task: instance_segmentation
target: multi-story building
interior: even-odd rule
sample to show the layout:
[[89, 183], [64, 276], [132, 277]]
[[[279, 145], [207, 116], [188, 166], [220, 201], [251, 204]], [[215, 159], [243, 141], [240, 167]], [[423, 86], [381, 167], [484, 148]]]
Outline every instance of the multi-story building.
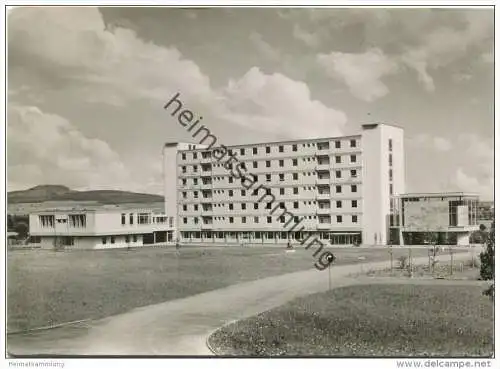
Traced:
[[479, 229], [478, 214], [479, 195], [460, 192], [449, 193], [424, 193], [402, 194], [393, 198], [393, 213], [391, 217], [391, 239], [394, 244], [423, 244], [432, 242], [439, 244], [464, 245], [468, 244], [471, 233]]
[[183, 143], [166, 143], [163, 150], [165, 210], [167, 216], [174, 217], [173, 232], [182, 242], [225, 243], [240, 242], [272, 244], [304, 239], [313, 234], [326, 243], [339, 244], [386, 244], [388, 237], [391, 196], [405, 192], [405, 170], [403, 129], [385, 124], [365, 124], [358, 135], [229, 146], [213, 147]]
[[49, 209], [29, 214], [30, 243], [46, 249], [60, 248], [91, 249], [101, 249], [127, 247], [134, 247], [171, 242], [173, 238], [172, 231], [174, 221], [173, 217], [168, 217], [163, 213], [157, 213], [149, 209], [124, 208], [100, 206], [88, 209], [83, 208], [77, 209]]

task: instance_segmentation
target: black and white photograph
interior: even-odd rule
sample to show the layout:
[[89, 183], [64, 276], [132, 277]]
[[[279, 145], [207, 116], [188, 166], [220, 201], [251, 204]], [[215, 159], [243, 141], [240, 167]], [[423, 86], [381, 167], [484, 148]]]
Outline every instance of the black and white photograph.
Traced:
[[[494, 6], [400, 6], [396, 2], [373, 5], [253, 5], [169, 3], [144, 6], [58, 3], [5, 7], [5, 36], [5, 359], [8, 367], [69, 367], [75, 357], [87, 368], [86, 359], [161, 358], [155, 365], [170, 366], [169, 359], [210, 358], [211, 364], [238, 365], [237, 358], [330, 358], [326, 365], [349, 367], [343, 359], [358, 359], [353, 366], [408, 368], [495, 368], [495, 251], [494, 154], [495, 124]], [[384, 366], [369, 359], [390, 359]]]

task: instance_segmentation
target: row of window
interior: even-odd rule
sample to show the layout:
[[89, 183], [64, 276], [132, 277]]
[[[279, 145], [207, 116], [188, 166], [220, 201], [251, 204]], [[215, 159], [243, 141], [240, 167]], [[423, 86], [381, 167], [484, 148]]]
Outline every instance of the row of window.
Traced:
[[[324, 224], [330, 224], [332, 219], [328, 216], [320, 216], [322, 217], [314, 216], [306, 216], [302, 219], [319, 219], [319, 223]], [[232, 216], [228, 217], [215, 217], [215, 220], [224, 220], [228, 219], [229, 224], [234, 224], [235, 217]], [[281, 216], [276, 220], [280, 223], [287, 223], [290, 221], [290, 217], [287, 220], [285, 216]], [[249, 219], [253, 219], [253, 223], [258, 224], [260, 223], [260, 217], [257, 216], [253, 217], [248, 217]], [[336, 223], [343, 223], [343, 215], [336, 215]], [[351, 215], [351, 223], [358, 223], [358, 215]], [[243, 215], [240, 219], [242, 224], [247, 224], [247, 217]], [[273, 223], [271, 215], [266, 217], [266, 223], [269, 224]], [[195, 217], [192, 222], [196, 225], [200, 223], [199, 218]], [[213, 224], [211, 220], [208, 220], [203, 222], [204, 225]], [[299, 217], [295, 215], [294, 219], [294, 223], [299, 223]], [[184, 216], [183, 220], [183, 224], [188, 224], [188, 218]]]
[[[111, 237], [102, 237], [102, 239], [101, 240], [103, 245], [107, 244], [109, 238], [109, 243], [111, 244], [115, 244], [115, 236], [109, 236]], [[125, 243], [129, 243], [131, 242], [136, 243], [138, 240], [137, 235], [131, 235], [133, 236], [125, 235]]]
[[[319, 165], [329, 165], [330, 163], [329, 157], [326, 157], [325, 159], [317, 161]], [[206, 164], [201, 166], [203, 171], [210, 171], [212, 168], [211, 164]], [[335, 164], [342, 164], [342, 156], [336, 155], [335, 158]], [[350, 163], [357, 163], [357, 155], [350, 155]], [[278, 167], [285, 167], [285, 159], [278, 159]], [[259, 168], [259, 161], [253, 161], [251, 166], [255, 169]], [[291, 161], [292, 166], [298, 166], [298, 159], [294, 157]], [[265, 168], [270, 168], [272, 160], [265, 160]], [[198, 172], [198, 165], [192, 165], [192, 172]], [[181, 167], [182, 173], [187, 173], [187, 166], [184, 165]], [[223, 163], [213, 164], [213, 167], [222, 167], [226, 164]], [[240, 162], [241, 168], [247, 169], [246, 163]], [[311, 158], [307, 158], [307, 162], [311, 160]], [[306, 158], [303, 158], [303, 161], [306, 161]]]
[[[327, 195], [331, 194], [329, 185], [319, 185], [318, 188], [318, 194], [323, 195]], [[213, 192], [217, 194], [223, 194], [227, 192], [229, 197], [233, 197], [236, 190], [228, 189], [230, 190], [214, 190]], [[212, 198], [212, 191], [202, 191], [203, 197], [206, 198]], [[335, 185], [335, 193], [342, 193], [342, 188], [346, 186], [339, 185]], [[351, 193], [358, 193], [358, 185], [350, 185]], [[258, 189], [255, 189], [251, 192], [252, 196], [259, 196]], [[193, 196], [196, 200], [199, 196], [199, 191], [193, 191]], [[186, 200], [188, 192], [183, 190], [182, 197]], [[293, 194], [298, 194], [298, 187], [293, 187]], [[280, 195], [285, 195], [285, 188], [280, 188]], [[241, 196], [246, 196], [246, 190], [240, 190]], [[304, 187], [304, 189], [313, 189], [313, 185], [308, 187]], [[267, 194], [271, 194], [271, 190], [267, 187]]]
[[[321, 173], [313, 172], [303, 172], [302, 175], [305, 176], [317, 176], [318, 179], [322, 179], [326, 180], [331, 178], [329, 170]], [[222, 181], [227, 177], [219, 176], [215, 176], [208, 179], [202, 178], [202, 184], [207, 185], [212, 184], [211, 178], [214, 181]], [[358, 170], [352, 169], [350, 172], [350, 178], [358, 178]], [[341, 170], [335, 170], [335, 178], [339, 179], [343, 178]], [[285, 181], [286, 175], [288, 173], [279, 173], [278, 177], [280, 181]], [[270, 182], [272, 178], [272, 174], [264, 174], [266, 182]], [[299, 176], [298, 173], [291, 173], [292, 177], [292, 180], [298, 180]], [[199, 181], [199, 178], [192, 178], [192, 185], [198, 185]], [[228, 183], [230, 184], [234, 183], [234, 179], [232, 176], [228, 176], [227, 179]], [[182, 185], [187, 185], [188, 180], [185, 178], [181, 178]], [[254, 180], [258, 182], [259, 176], [254, 174]], [[391, 179], [392, 177], [392, 169], [391, 171]]]
[[[319, 202], [315, 201], [303, 201], [303, 205], [314, 205], [318, 204], [320, 209], [330, 209], [330, 201], [323, 201]], [[236, 210], [237, 207], [243, 210], [247, 210], [247, 203], [242, 203], [238, 204], [232, 203], [228, 203], [228, 210]], [[344, 202], [340, 200], [335, 201], [336, 208], [342, 208]], [[358, 208], [358, 200], [351, 200], [351, 208]], [[258, 210], [260, 206], [260, 208], [264, 208], [263, 203], [261, 207], [258, 203], [253, 203], [253, 209]], [[293, 208], [298, 210], [299, 206], [299, 201], [293, 201]], [[213, 210], [211, 206], [205, 206], [201, 208], [205, 211], [209, 211]], [[217, 203], [219, 204], [214, 204], [214, 207], [226, 207], [226, 204], [222, 203]], [[189, 208], [187, 204], [182, 205], [183, 211], [188, 211]], [[198, 211], [199, 207], [198, 203], [193, 205], [193, 210]], [[266, 203], [266, 209], [272, 209], [272, 203]], [[281, 208], [285, 208], [285, 203], [281, 201], [280, 206]]]
[[[311, 143], [304, 143], [300, 146], [304, 147], [315, 147], [319, 150], [328, 150], [330, 147], [330, 142], [326, 141], [325, 142]], [[285, 147], [290, 147], [292, 152], [297, 152], [298, 150], [299, 144], [294, 144], [290, 145], [278, 145], [278, 152], [281, 153], [285, 152]], [[239, 152], [239, 155], [243, 156], [247, 154], [247, 149], [243, 148], [238, 149], [240, 150], [234, 149], [230, 149], [228, 150], [231, 156], [234, 152]], [[349, 141], [349, 148], [357, 148], [357, 142], [354, 138]], [[335, 140], [334, 145], [335, 149], [341, 149], [343, 141], [339, 140]], [[259, 152], [259, 147], [253, 147], [251, 151], [253, 155], [257, 155]], [[210, 152], [202, 152], [202, 158], [211, 158]], [[271, 153], [271, 146], [265, 146], [265, 153], [267, 154]], [[199, 157], [197, 152], [192, 152], [192, 158], [196, 160]], [[187, 160], [187, 154], [183, 152], [181, 155], [183, 160]], [[348, 143], [345, 140], [344, 143]], [[251, 150], [248, 148], [248, 152]]]
[[86, 214], [69, 214], [67, 218], [61, 218], [55, 219], [55, 215], [39, 215], [39, 223], [42, 228], [54, 228], [56, 222], [59, 224], [64, 224], [69, 223], [69, 226], [73, 228], [86, 228]]
[[[164, 224], [168, 222], [170, 227], [173, 227], [173, 217], [162, 216], [158, 216], [152, 217], [150, 213], [139, 213], [137, 216], [137, 224], [152, 224], [150, 223], [158, 224]], [[121, 224], [126, 226], [127, 215], [126, 213], [121, 213]], [[134, 225], [135, 214], [130, 212], [129, 217], [129, 225]]]

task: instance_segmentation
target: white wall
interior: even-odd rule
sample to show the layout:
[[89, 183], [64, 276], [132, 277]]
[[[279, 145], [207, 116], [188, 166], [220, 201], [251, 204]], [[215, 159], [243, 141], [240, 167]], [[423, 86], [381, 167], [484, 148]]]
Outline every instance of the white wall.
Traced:
[[393, 173], [393, 195], [405, 193], [404, 131], [400, 128], [382, 124], [363, 125], [362, 141], [363, 157], [363, 243], [368, 244], [386, 244], [388, 237], [388, 216], [390, 212], [389, 165], [389, 139], [392, 139]]

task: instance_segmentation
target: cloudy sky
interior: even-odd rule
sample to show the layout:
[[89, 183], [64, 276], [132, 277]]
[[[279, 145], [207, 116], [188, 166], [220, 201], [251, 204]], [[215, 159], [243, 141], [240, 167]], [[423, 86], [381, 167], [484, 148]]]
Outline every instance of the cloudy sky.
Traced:
[[121, 189], [162, 194], [161, 151], [163, 142], [189, 139], [189, 135], [161, 108], [178, 91], [186, 106], [198, 115], [224, 145], [293, 138], [332, 136], [359, 132], [361, 124], [376, 121], [399, 125], [405, 129], [406, 145], [407, 188], [408, 192], [460, 190], [478, 192], [485, 200], [493, 197], [493, 11], [486, 9], [267, 9], [73, 8], [15, 8], [8, 17], [8, 190], [17, 190], [40, 184], [63, 184], [75, 189]]

